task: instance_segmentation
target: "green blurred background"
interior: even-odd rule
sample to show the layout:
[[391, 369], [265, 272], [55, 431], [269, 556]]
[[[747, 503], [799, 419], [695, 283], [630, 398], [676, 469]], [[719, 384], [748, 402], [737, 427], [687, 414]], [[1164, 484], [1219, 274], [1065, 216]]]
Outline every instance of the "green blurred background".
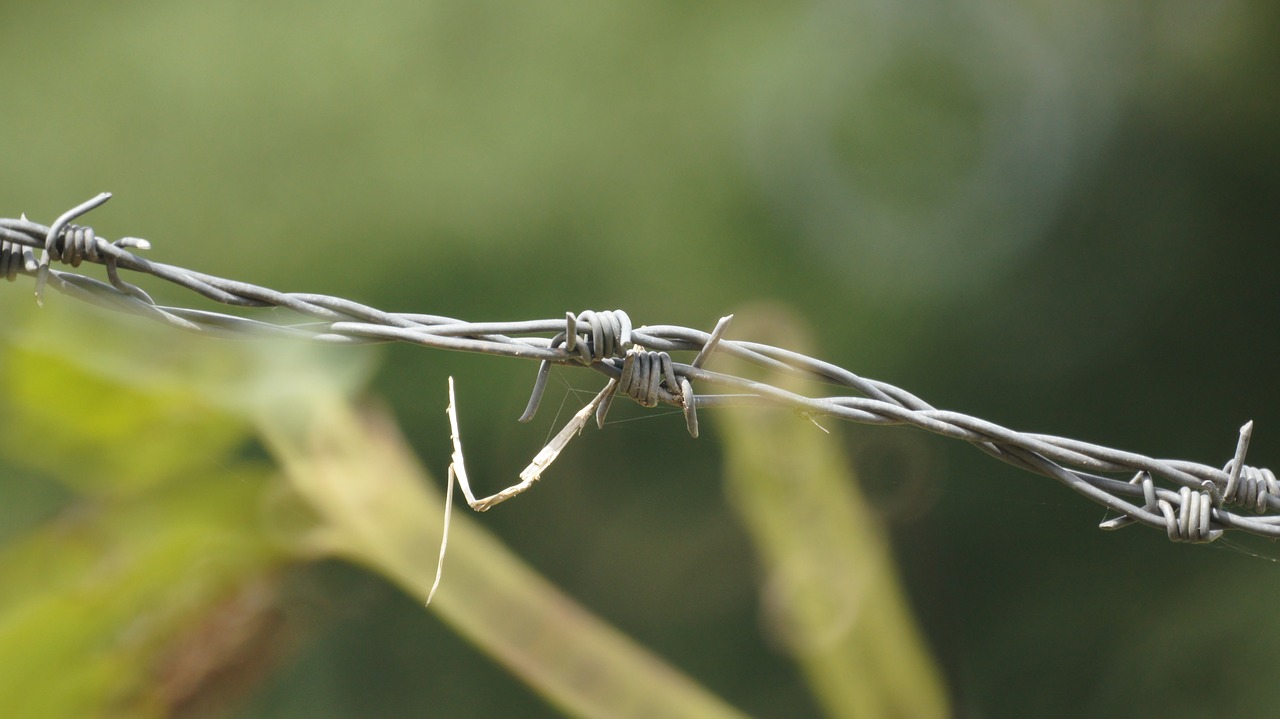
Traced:
[[[106, 237], [146, 236], [154, 259], [285, 290], [333, 293], [383, 308], [484, 320], [557, 317], [567, 310], [625, 308], [637, 323], [711, 326], [722, 313], [746, 317], [778, 302], [811, 324], [820, 355], [863, 375], [901, 385], [932, 403], [1020, 429], [1068, 436], [1158, 456], [1225, 463], [1244, 420], [1257, 420], [1251, 465], [1280, 465], [1276, 267], [1280, 204], [1280, 5], [1248, 2], [1060, 3], [1001, 0], [912, 3], [497, 3], [493, 2], [0, 4], [0, 215], [45, 221], [103, 189], [117, 197], [84, 221]], [[1100, 533], [1101, 509], [1046, 479], [1020, 473], [960, 444], [911, 430], [827, 424], [888, 528], [915, 613], [945, 674], [956, 716], [1264, 716], [1280, 703], [1280, 688], [1262, 679], [1277, 658], [1280, 630], [1268, 621], [1280, 583], [1275, 546], [1237, 539], [1241, 547], [1179, 547], [1149, 529]], [[723, 444], [715, 431], [691, 441], [677, 415], [589, 430], [534, 491], [479, 519], [567, 592], [743, 711], [760, 717], [821, 715], [762, 615], [758, 564], [722, 493]], [[336, 560], [304, 565], [229, 549], [217, 555], [271, 567], [272, 630], [263, 632], [262, 668], [231, 680], [229, 717], [554, 716], [558, 715], [385, 580]], [[77, 511], [119, 517], [121, 537], [146, 527], [145, 512], [220, 497], [230, 513], [257, 502], [225, 488], [228, 473], [266, 473], [267, 460], [231, 418], [186, 408], [182, 394], [160, 398], [148, 427], [109, 419], [121, 396], [105, 379], [98, 395], [59, 392], [57, 360], [32, 361], [19, 336], [42, 322], [23, 279], [0, 293], [8, 403], [99, 418], [105, 446], [142, 438], [192, 483], [117, 515], [118, 497], [146, 487], [145, 457], [75, 456], [53, 432], [25, 432], [12, 408], [0, 422], [0, 539], [16, 546], [41, 532], [74, 531]], [[518, 472], [555, 427], [556, 406], [575, 410], [595, 380], [561, 371], [535, 424], [516, 425], [535, 371], [532, 364], [404, 347], [326, 355], [371, 373], [368, 393], [388, 405], [425, 466], [441, 478], [449, 461], [444, 378], [457, 376], [473, 478], [494, 488]], [[53, 556], [43, 568], [0, 562], [0, 597], [23, 597], [24, 583], [65, 563]], [[185, 557], [214, 582], [226, 563], [200, 554]], [[0, 673], [24, 663], [23, 647], [4, 646]], [[23, 681], [58, 682], [56, 666]]]

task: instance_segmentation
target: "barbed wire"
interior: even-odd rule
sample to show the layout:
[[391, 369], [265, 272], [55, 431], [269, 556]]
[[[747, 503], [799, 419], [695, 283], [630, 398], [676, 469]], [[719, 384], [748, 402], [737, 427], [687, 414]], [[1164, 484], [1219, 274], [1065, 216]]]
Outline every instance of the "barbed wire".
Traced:
[[[434, 348], [514, 357], [540, 361], [531, 399], [520, 421], [529, 421], [537, 411], [552, 365], [592, 369], [611, 380], [590, 405], [600, 426], [616, 393], [622, 393], [647, 408], [663, 403], [682, 408], [690, 435], [698, 437], [697, 409], [748, 404], [767, 404], [790, 408], [808, 417], [829, 416], [872, 425], [908, 425], [966, 442], [1006, 463], [1056, 480], [1120, 515], [1099, 525], [1109, 530], [1137, 523], [1165, 530], [1172, 541], [1212, 542], [1230, 529], [1273, 538], [1280, 537], [1280, 484], [1272, 471], [1243, 464], [1253, 429], [1252, 421], [1241, 427], [1234, 457], [1221, 469], [1185, 460], [1159, 459], [1063, 437], [1015, 431], [962, 413], [936, 409], [911, 393], [887, 383], [858, 376], [845, 368], [784, 348], [724, 337], [732, 316], [722, 318], [711, 332], [674, 325], [634, 325], [625, 311], [586, 311], [555, 319], [503, 322], [470, 322], [438, 315], [388, 312], [356, 302], [322, 294], [288, 293], [147, 260], [130, 251], [150, 249], [148, 241], [130, 237], [109, 241], [72, 221], [105, 203], [111, 195], [104, 193], [65, 212], [49, 227], [26, 219], [0, 219], [0, 274], [13, 282], [18, 275], [34, 276], [36, 300], [42, 304], [45, 287], [112, 309], [144, 316], [184, 330], [226, 337], [277, 335], [325, 343], [405, 342]], [[120, 269], [150, 275], [214, 301], [239, 308], [286, 308], [304, 320], [288, 324], [205, 310], [159, 305], [144, 291], [120, 278]], [[811, 397], [743, 377], [708, 370], [704, 366], [714, 351], [769, 369], [804, 375], [858, 394]], [[108, 282], [51, 267], [55, 261], [75, 268], [85, 261], [105, 265]], [[580, 429], [589, 410], [560, 432], [566, 439]], [[690, 363], [674, 362], [670, 352], [696, 352]], [[471, 503], [481, 511], [511, 495]], [[693, 384], [725, 390], [717, 393], [694, 393]], [[1231, 507], [1247, 508], [1252, 514], [1236, 512]]]

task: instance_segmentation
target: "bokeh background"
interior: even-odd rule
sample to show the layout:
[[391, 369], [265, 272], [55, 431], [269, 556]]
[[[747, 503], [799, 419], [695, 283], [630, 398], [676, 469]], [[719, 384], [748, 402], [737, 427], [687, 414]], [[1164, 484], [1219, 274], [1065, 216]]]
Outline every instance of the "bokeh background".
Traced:
[[[1261, 2], [1055, 3], [1018, 0], [937, 0], [929, 2], [699, 3], [473, 2], [0, 4], [0, 216], [51, 220], [102, 189], [116, 198], [85, 221], [107, 237], [149, 237], [154, 259], [286, 290], [327, 292], [386, 308], [483, 320], [556, 317], [567, 310], [625, 308], [638, 323], [705, 326], [731, 311], [745, 317], [784, 306], [811, 326], [819, 354], [862, 375], [899, 384], [930, 402], [1023, 430], [1060, 434], [1163, 457], [1225, 463], [1245, 420], [1257, 421], [1250, 464], [1280, 465], [1276, 267], [1280, 204], [1280, 6]], [[889, 532], [911, 604], [945, 676], [956, 716], [1263, 716], [1280, 703], [1280, 688], [1260, 679], [1275, 662], [1280, 630], [1269, 620], [1280, 585], [1280, 551], [1264, 541], [1182, 547], [1147, 529], [1100, 533], [1101, 509], [1048, 480], [1020, 473], [960, 444], [911, 430], [828, 424]], [[715, 430], [691, 441], [677, 415], [638, 419], [585, 435], [534, 491], [480, 519], [535, 567], [584, 604], [752, 716], [821, 715], [762, 617], [758, 564], [721, 491], [722, 447]], [[260, 666], [204, 711], [234, 717], [557, 716], [556, 712], [382, 578], [333, 559], [282, 568], [271, 588], [274, 621]], [[458, 377], [473, 475], [494, 487], [518, 472], [594, 380], [560, 371], [537, 423], [516, 425], [535, 369], [527, 363], [400, 347], [350, 354], [427, 467], [442, 477], [449, 455], [444, 378]], [[68, 486], [46, 455], [61, 453], [56, 435], [5, 442], [0, 460], [0, 539], [14, 546], [72, 516], [117, 506], [100, 487]], [[190, 465], [206, 468], [258, 450], [215, 417], [181, 413], [169, 423], [129, 429], [144, 440], [128, 461], [78, 456], [78, 472], [147, 484], [127, 467], [196, 435]], [[15, 328], [39, 322], [26, 280], [0, 291], [8, 339], [0, 354], [12, 376], [24, 361]], [[111, 382], [90, 407], [43, 375], [25, 396], [111, 425]], [[0, 577], [0, 594], [21, 603], [21, 574]], [[0, 667], [21, 666], [24, 652], [10, 643]], [[13, 410], [0, 427], [22, 436]]]

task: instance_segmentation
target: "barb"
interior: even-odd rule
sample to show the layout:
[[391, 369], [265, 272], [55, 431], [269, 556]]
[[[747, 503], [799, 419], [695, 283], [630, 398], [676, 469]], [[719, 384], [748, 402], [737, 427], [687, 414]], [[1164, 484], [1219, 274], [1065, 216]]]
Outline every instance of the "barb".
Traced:
[[[839, 366], [779, 347], [723, 338], [730, 317], [722, 318], [711, 333], [672, 325], [634, 326], [624, 311], [568, 313], [564, 319], [475, 323], [436, 315], [387, 312], [349, 300], [319, 294], [287, 293], [146, 260], [129, 251], [150, 246], [135, 237], [109, 242], [70, 221], [108, 201], [107, 192], [65, 213], [49, 227], [25, 219], [0, 219], [0, 274], [12, 280], [19, 274], [35, 276], [37, 300], [46, 286], [114, 310], [142, 315], [184, 330], [229, 337], [257, 336], [266, 333], [325, 343], [407, 342], [433, 348], [507, 356], [540, 361], [537, 379], [522, 421], [536, 413], [551, 365], [590, 368], [610, 381], [591, 404], [600, 425], [617, 390], [645, 406], [667, 403], [683, 409], [690, 434], [698, 436], [697, 409], [761, 403], [793, 408], [807, 417], [829, 416], [873, 425], [907, 425], [968, 442], [999, 460], [1058, 481], [1120, 515], [1101, 524], [1102, 529], [1117, 529], [1135, 522], [1165, 530], [1174, 541], [1211, 542], [1228, 529], [1280, 538], [1280, 482], [1270, 470], [1245, 466], [1244, 461], [1253, 423], [1243, 426], [1234, 456], [1223, 469], [1185, 460], [1165, 460], [1062, 437], [1017, 432], [965, 414], [936, 409], [914, 395], [887, 383], [863, 378]], [[238, 315], [158, 305], [144, 291], [119, 279], [120, 269], [149, 275], [220, 303], [239, 308], [280, 307], [296, 313], [300, 321], [287, 325]], [[713, 350], [765, 367], [811, 376], [847, 391], [824, 397], [801, 396], [777, 387], [704, 368]], [[75, 266], [86, 260], [107, 267], [108, 282], [50, 267], [53, 260]], [[517, 487], [527, 489], [547, 465], [535, 459]], [[580, 430], [591, 410], [584, 410], [561, 433], [565, 442]], [[519, 491], [468, 502], [486, 509]], [[675, 352], [698, 353], [688, 365], [671, 359]], [[693, 382], [724, 391], [712, 394], [694, 394]], [[1248, 507], [1251, 514], [1233, 512], [1231, 505]], [[42, 250], [38, 263], [32, 249]]]
[[[553, 349], [563, 346], [566, 353], [586, 366], [617, 356], [624, 347], [631, 343], [632, 324], [628, 315], [622, 310], [596, 312], [588, 310], [576, 315], [571, 312], [566, 314], [565, 331], [556, 335], [549, 345]], [[550, 372], [551, 360], [542, 360], [528, 405], [518, 421], [527, 422], [533, 418], [540, 404]], [[578, 326], [581, 321], [590, 331], [590, 335], [578, 336]], [[607, 411], [607, 401], [597, 422], [603, 425], [603, 413]]]

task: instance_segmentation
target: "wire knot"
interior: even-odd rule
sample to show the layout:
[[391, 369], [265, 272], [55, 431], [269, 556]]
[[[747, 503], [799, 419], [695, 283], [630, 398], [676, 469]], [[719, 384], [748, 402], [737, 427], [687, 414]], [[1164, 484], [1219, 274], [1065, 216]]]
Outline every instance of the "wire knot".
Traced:
[[103, 240], [97, 238], [92, 227], [68, 224], [60, 234], [53, 238], [53, 242], [46, 245], [51, 260], [64, 263], [76, 268], [86, 259], [92, 262], [99, 263], [103, 262], [103, 256], [99, 249], [101, 245], [108, 244]]
[[[585, 365], [595, 364], [624, 354], [626, 346], [631, 344], [632, 322], [624, 310], [602, 311], [586, 310], [576, 315], [572, 312], [566, 312], [566, 329], [552, 339], [549, 347], [553, 349], [563, 346], [568, 356]], [[518, 421], [527, 422], [533, 418], [542, 399], [550, 371], [551, 361], [543, 360], [540, 365], [531, 396], [524, 412]], [[585, 331], [583, 335], [579, 335], [580, 324]]]
[[47, 231], [43, 250], [39, 259], [31, 269], [36, 275], [36, 286], [35, 295], [38, 304], [43, 305], [43, 290], [48, 278], [50, 262], [54, 260], [77, 267], [86, 259], [105, 265], [111, 284], [123, 293], [150, 304], [155, 304], [143, 290], [119, 279], [116, 256], [106, 247], [149, 249], [151, 244], [141, 238], [127, 237], [110, 243], [97, 237], [92, 228], [74, 225], [70, 221], [106, 203], [112, 196], [104, 192], [62, 214]]
[[631, 398], [644, 407], [655, 407], [661, 401], [683, 406], [686, 400], [681, 387], [676, 378], [672, 361], [670, 355], [666, 352], [631, 349], [626, 353], [617, 390]]
[[1241, 466], [1237, 472], [1235, 459], [1228, 461], [1223, 471], [1229, 475], [1227, 486], [1222, 493], [1222, 502], [1251, 508], [1258, 514], [1264, 514], [1268, 507], [1268, 498], [1272, 496], [1280, 496], [1280, 482], [1270, 469], [1247, 466]]
[[53, 242], [47, 244], [49, 259], [76, 267], [86, 260], [104, 265], [106, 269], [110, 283], [123, 293], [137, 298], [149, 304], [155, 304], [148, 294], [136, 286], [122, 280], [119, 276], [116, 256], [105, 248], [132, 249], [150, 249], [150, 244], [144, 238], [126, 237], [110, 242], [96, 236], [92, 227], [68, 224], [63, 231], [53, 238]]
[[[1177, 542], [1208, 543], [1217, 539], [1223, 534], [1223, 530], [1212, 528], [1211, 522], [1214, 499], [1208, 490], [1194, 491], [1184, 486], [1179, 489], [1180, 502], [1176, 512], [1169, 500], [1159, 499], [1157, 504], [1165, 519], [1169, 540]], [[1146, 482], [1151, 480], [1148, 474]]]
[[1222, 472], [1228, 476], [1225, 485], [1220, 489], [1216, 482], [1206, 481], [1208, 488], [1214, 496], [1217, 504], [1234, 504], [1246, 507], [1252, 506], [1256, 513], [1261, 514], [1267, 511], [1270, 497], [1280, 495], [1280, 483], [1273, 472], [1269, 469], [1246, 466], [1244, 462], [1253, 431], [1253, 422], [1249, 421], [1240, 428], [1235, 456], [1226, 463]]
[[[613, 357], [622, 356], [631, 342], [632, 323], [629, 317], [624, 310], [598, 311], [586, 310], [577, 315], [571, 312], [566, 313], [566, 331], [553, 339], [551, 347], [556, 347], [562, 342], [567, 353], [577, 352], [577, 358], [584, 364], [592, 364]], [[587, 333], [578, 335], [579, 325], [584, 325]]]
[[[626, 353], [616, 391], [621, 392], [645, 407], [653, 407], [662, 401], [682, 407], [688, 432], [694, 438], [699, 437], [699, 425], [696, 411], [697, 399], [688, 376], [677, 377], [674, 364], [666, 352], [645, 350], [637, 346]], [[697, 371], [701, 369], [720, 342], [733, 315], [721, 318], [686, 371]], [[598, 406], [596, 418], [598, 426], [602, 426], [612, 400], [610, 395]]]
[[[1145, 502], [1142, 508], [1148, 512], [1157, 513], [1163, 517], [1169, 540], [1176, 542], [1205, 543], [1213, 542], [1223, 534], [1223, 530], [1212, 526], [1213, 510], [1220, 498], [1215, 485], [1207, 481], [1204, 489], [1196, 492], [1184, 486], [1179, 489], [1176, 509], [1173, 501], [1164, 497], [1172, 497], [1172, 493], [1161, 490], [1166, 496], [1160, 496], [1151, 474], [1141, 470], [1129, 482], [1141, 487]], [[1100, 529], [1115, 530], [1133, 523], [1135, 519], [1131, 514], [1101, 522]]]

